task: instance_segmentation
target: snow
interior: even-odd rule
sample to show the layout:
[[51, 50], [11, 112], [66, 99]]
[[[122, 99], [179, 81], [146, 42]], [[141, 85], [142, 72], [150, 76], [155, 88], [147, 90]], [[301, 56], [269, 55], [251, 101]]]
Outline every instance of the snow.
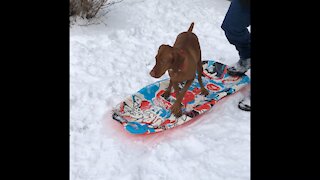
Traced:
[[[210, 111], [191, 123], [166, 131], [152, 135], [131, 135], [124, 131], [121, 125], [112, 119], [111, 112], [112, 108], [125, 98], [147, 85], [159, 80], [151, 77], [149, 73], [155, 62], [154, 58], [158, 49], [161, 44], [173, 45], [176, 37], [179, 33], [187, 30], [191, 22], [196, 22], [193, 31], [198, 36], [202, 51], [202, 60], [212, 59], [229, 65], [235, 63], [239, 57], [233, 45], [229, 44], [220, 27], [230, 2], [225, 0], [124, 0], [116, 3], [108, 8], [108, 13], [92, 21], [91, 25], [87, 25], [87, 21], [79, 19], [70, 26], [70, 180], [77, 180], [204, 180], [250, 180], [250, 113], [237, 109], [238, 103], [248, 91], [249, 87], [218, 102]], [[161, 78], [168, 78], [167, 74]]]

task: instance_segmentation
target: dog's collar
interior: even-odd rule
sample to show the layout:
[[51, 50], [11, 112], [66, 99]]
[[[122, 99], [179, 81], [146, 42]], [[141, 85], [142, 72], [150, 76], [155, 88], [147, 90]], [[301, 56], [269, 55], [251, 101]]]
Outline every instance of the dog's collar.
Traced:
[[[171, 68], [167, 70], [170, 72], [173, 72], [174, 71], [173, 68]], [[176, 71], [181, 72], [182, 70], [181, 69], [183, 68], [178, 68], [178, 70]]]

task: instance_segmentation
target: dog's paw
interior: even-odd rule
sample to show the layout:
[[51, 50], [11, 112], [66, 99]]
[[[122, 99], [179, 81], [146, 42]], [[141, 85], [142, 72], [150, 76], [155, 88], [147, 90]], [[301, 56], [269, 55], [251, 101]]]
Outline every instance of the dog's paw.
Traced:
[[176, 118], [178, 118], [182, 116], [182, 111], [180, 109], [180, 111], [175, 114], [174, 114]]
[[171, 109], [171, 112], [176, 116], [174, 117], [178, 117], [177, 118], [182, 116], [182, 114], [181, 105], [177, 104], [179, 105], [175, 104], [173, 104], [170, 109]]
[[207, 96], [209, 93], [207, 89], [202, 89], [201, 92], [202, 95]]
[[163, 95], [164, 98], [167, 99], [169, 98], [170, 94], [170, 92], [169, 91], [165, 91], [165, 93]]

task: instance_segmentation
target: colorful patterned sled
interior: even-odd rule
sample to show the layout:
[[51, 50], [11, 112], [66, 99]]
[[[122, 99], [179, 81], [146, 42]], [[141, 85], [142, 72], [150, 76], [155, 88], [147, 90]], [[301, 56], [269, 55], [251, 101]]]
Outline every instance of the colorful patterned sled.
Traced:
[[[201, 91], [200, 86], [196, 77], [186, 93], [182, 102], [184, 106], [182, 108], [183, 115], [181, 117], [177, 118], [171, 113], [170, 108], [176, 100], [173, 90], [169, 98], [167, 100], [162, 96], [169, 84], [169, 79], [162, 80], [149, 85], [143, 88], [136, 93], [132, 95], [116, 106], [113, 110], [113, 119], [122, 124], [127, 131], [133, 134], [149, 134], [158, 132], [173, 128], [189, 121], [195, 117], [211, 109], [220, 99], [236, 92], [248, 84], [250, 81], [249, 77], [245, 75], [240, 77], [231, 77], [226, 71], [228, 66], [211, 60], [209, 61], [202, 61], [204, 71], [203, 72], [202, 77], [204, 86], [208, 89], [209, 93], [206, 97], [200, 94]], [[180, 88], [182, 88], [184, 84], [180, 84]]]

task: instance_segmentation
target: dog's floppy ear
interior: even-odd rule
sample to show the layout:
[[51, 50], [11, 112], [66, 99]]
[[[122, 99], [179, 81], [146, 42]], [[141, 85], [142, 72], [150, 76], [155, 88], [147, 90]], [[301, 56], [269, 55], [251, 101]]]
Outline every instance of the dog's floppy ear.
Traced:
[[160, 45], [158, 50], [159, 50], [164, 47], [172, 47], [167, 44], [163, 44], [161, 45]]
[[181, 71], [184, 66], [186, 56], [185, 56], [183, 51], [179, 49], [175, 48], [174, 50], [173, 48], [173, 58], [172, 69], [176, 71]]
[[158, 50], [159, 50], [165, 46], [165, 44], [161, 44], [163, 45], [160, 45]]

